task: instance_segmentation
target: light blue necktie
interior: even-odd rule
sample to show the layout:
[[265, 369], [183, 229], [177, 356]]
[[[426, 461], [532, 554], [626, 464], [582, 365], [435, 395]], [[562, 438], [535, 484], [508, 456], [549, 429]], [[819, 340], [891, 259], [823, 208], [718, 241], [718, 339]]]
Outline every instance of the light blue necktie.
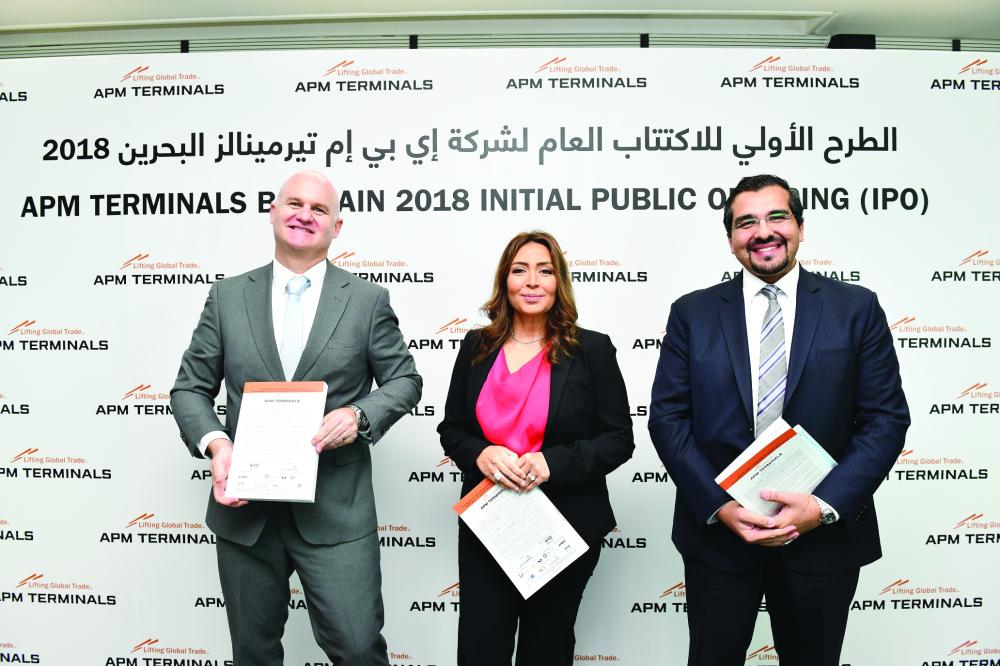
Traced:
[[280, 357], [286, 381], [291, 381], [300, 359], [303, 347], [303, 316], [301, 298], [302, 293], [311, 285], [310, 280], [304, 276], [296, 275], [290, 279], [285, 288], [286, 297], [283, 332], [280, 353]]
[[756, 431], [758, 435], [782, 414], [783, 408], [787, 370], [785, 351], [785, 340], [782, 311], [777, 299], [778, 288], [769, 284], [762, 288], [761, 292], [768, 300], [768, 305], [761, 330], [760, 349], [758, 372], [758, 397], [756, 415]]

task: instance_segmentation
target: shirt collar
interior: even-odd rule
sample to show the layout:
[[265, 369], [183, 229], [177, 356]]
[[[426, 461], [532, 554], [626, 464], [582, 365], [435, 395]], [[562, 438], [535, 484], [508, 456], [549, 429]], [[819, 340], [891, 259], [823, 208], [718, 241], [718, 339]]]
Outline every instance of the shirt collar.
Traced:
[[[292, 271], [275, 259], [273, 262], [273, 285], [280, 286], [282, 290], [291, 278], [297, 274]], [[310, 280], [310, 286], [322, 285], [329, 262], [325, 260], [319, 262], [315, 265], [302, 274]]]
[[[781, 293], [793, 300], [797, 292], [797, 287], [800, 275], [800, 265], [797, 260], [792, 269], [775, 283], [775, 286], [779, 288]], [[743, 294], [745, 302], [749, 303], [760, 291], [766, 284], [762, 279], [744, 269], [743, 272]]]

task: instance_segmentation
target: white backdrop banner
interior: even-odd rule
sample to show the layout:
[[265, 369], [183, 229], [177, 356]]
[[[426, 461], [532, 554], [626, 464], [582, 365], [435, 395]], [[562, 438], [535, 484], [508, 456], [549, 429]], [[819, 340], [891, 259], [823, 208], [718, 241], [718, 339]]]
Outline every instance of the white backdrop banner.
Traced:
[[[160, 666], [223, 665], [231, 655], [211, 532], [203, 525], [209, 466], [187, 455], [168, 409], [168, 393], [211, 283], [271, 261], [272, 239], [265, 212], [282, 180], [301, 168], [322, 169], [342, 191], [343, 231], [330, 250], [333, 263], [386, 287], [425, 382], [423, 401], [373, 450], [390, 661], [400, 665], [454, 664], [458, 601], [455, 503], [461, 475], [443, 454], [436, 435], [458, 342], [478, 324], [501, 248], [514, 233], [539, 227], [555, 234], [568, 254], [583, 325], [612, 335], [627, 382], [637, 444], [633, 459], [609, 477], [619, 527], [607, 539], [577, 622], [577, 661], [633, 665], [681, 663], [687, 644], [683, 566], [668, 537], [675, 493], [645, 429], [650, 387], [669, 306], [681, 294], [730, 278], [739, 267], [728, 250], [720, 210], [728, 191], [744, 174], [777, 173], [801, 189], [806, 208], [802, 264], [809, 270], [876, 290], [892, 327], [913, 422], [904, 451], [877, 494], [885, 557], [863, 570], [841, 659], [846, 665], [1000, 664], [1000, 584], [989, 570], [1000, 545], [1000, 495], [996, 492], [1000, 383], [997, 349], [1000, 234], [991, 200], [1000, 145], [1000, 58], [996, 54], [809, 50], [519, 50], [309, 51], [59, 58], [0, 61], [0, 133], [4, 156], [0, 211], [0, 663]], [[311, 636], [303, 594], [293, 576], [286, 664], [326, 664]], [[763, 612], [746, 663], [755, 666], [778, 662]]]

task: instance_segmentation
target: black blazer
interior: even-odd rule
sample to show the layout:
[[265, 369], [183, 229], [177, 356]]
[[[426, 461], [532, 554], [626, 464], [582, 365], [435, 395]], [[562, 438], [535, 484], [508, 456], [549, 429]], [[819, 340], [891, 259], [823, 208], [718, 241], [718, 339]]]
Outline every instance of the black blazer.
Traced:
[[[608, 335], [579, 328], [580, 346], [571, 357], [563, 359], [552, 367], [548, 416], [542, 450], [550, 471], [550, 480], [539, 486], [589, 545], [596, 545], [616, 525], [608, 495], [605, 476], [630, 458], [635, 447], [626, 387], [615, 357], [615, 349]], [[478, 397], [499, 350], [474, 367], [471, 362], [478, 348], [480, 331], [472, 331], [464, 339], [456, 359], [445, 407], [444, 419], [438, 427], [444, 451], [464, 473], [463, 495], [484, 479], [476, 464], [477, 456], [492, 443], [485, 439], [475, 413]]]

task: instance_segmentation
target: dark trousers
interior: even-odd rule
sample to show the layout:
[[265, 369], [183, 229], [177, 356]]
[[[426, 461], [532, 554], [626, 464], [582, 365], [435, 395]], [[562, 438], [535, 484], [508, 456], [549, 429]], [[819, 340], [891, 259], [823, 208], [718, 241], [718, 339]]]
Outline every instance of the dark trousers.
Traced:
[[517, 633], [516, 666], [570, 666], [573, 662], [575, 642], [574, 626], [584, 590], [597, 564], [600, 553], [600, 545], [593, 546], [526, 601], [483, 545], [463, 524], [459, 533], [460, 609], [457, 660], [458, 666], [510, 666], [514, 650], [514, 638]]
[[690, 641], [688, 666], [738, 666], [746, 662], [761, 601], [765, 597], [776, 651], [782, 666], [838, 666], [850, 607], [858, 582], [859, 570], [827, 575], [809, 574], [788, 570], [777, 551], [766, 556], [764, 565], [750, 572], [724, 572], [710, 568], [699, 562], [684, 559]]
[[301, 537], [287, 504], [274, 503], [271, 507], [262, 535], [254, 545], [247, 547], [219, 538], [217, 542], [218, 565], [232, 641], [234, 666], [281, 666], [283, 662], [282, 636], [289, 609], [289, 577], [294, 569], [301, 580], [315, 640], [334, 664], [346, 666], [388, 666], [386, 643], [381, 634], [384, 616], [382, 604], [378, 536], [374, 533], [357, 540], [331, 546], [308, 543]]

